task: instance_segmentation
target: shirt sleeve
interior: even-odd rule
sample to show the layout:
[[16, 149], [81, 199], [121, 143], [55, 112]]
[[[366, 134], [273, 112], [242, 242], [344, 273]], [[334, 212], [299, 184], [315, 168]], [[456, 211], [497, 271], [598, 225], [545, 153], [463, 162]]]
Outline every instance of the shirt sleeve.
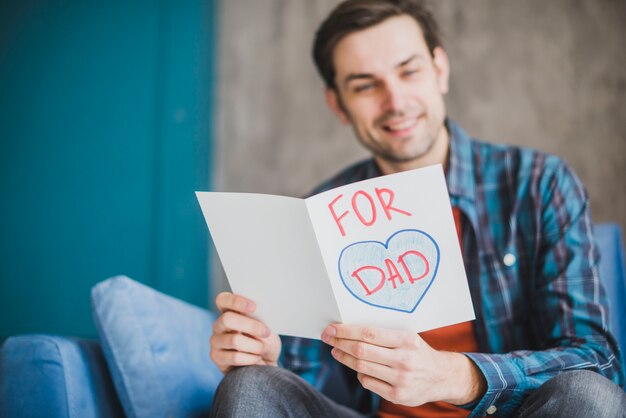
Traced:
[[619, 349], [608, 328], [608, 306], [605, 292], [599, 277], [599, 252], [594, 240], [587, 194], [581, 182], [569, 168], [558, 159], [547, 160], [544, 173], [537, 183], [538, 195], [535, 199], [537, 208], [536, 266], [529, 290], [537, 308], [533, 312], [533, 329], [541, 346], [538, 350], [523, 350], [500, 354], [465, 353], [481, 370], [487, 382], [487, 392], [473, 406], [471, 418], [494, 414], [507, 417], [516, 410], [527, 395], [546, 381], [564, 371], [585, 369], [595, 371], [623, 387], [624, 377], [619, 360]]

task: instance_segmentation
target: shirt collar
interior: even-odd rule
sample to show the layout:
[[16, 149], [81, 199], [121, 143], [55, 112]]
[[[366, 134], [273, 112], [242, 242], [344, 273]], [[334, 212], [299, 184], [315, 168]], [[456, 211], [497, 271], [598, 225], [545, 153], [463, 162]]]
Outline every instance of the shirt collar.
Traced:
[[476, 187], [474, 175], [472, 148], [472, 143], [470, 137], [455, 123], [449, 119], [446, 119], [445, 124], [449, 133], [449, 148], [446, 177], [449, 193], [451, 197], [464, 198], [474, 201], [475, 199]]
[[363, 167], [364, 173], [363, 171], [362, 179], [368, 179], [378, 177], [383, 175], [382, 171], [376, 162], [374, 158], [370, 158]]

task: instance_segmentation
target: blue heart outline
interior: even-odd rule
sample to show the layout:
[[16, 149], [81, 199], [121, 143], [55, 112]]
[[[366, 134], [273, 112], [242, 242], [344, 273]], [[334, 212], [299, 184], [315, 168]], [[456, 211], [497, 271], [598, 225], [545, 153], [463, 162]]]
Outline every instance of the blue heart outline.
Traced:
[[[374, 307], [392, 310], [400, 312], [413, 313], [421, 301], [428, 292], [434, 281], [437, 275], [440, 258], [440, 252], [438, 244], [431, 235], [423, 231], [415, 229], [404, 229], [395, 232], [389, 237], [385, 243], [378, 241], [361, 241], [353, 243], [344, 248], [341, 252], [338, 259], [338, 270], [343, 285], [356, 299], [362, 302]], [[341, 272], [341, 260], [344, 253], [347, 249], [356, 245], [367, 243], [374, 243], [383, 245], [385, 249], [389, 250], [389, 243], [394, 237], [403, 232], [416, 232], [422, 234], [432, 241], [435, 247], [437, 254], [437, 258], [435, 267], [432, 278], [422, 294], [411, 310], [408, 310], [375, 304], [367, 301], [355, 294], [347, 285]]]

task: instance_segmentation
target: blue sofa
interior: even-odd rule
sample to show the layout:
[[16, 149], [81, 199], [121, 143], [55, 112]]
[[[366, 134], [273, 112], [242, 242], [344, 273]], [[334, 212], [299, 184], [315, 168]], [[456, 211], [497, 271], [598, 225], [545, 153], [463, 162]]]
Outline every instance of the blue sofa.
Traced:
[[[115, 277], [99, 284], [92, 290], [92, 304], [100, 341], [85, 340], [64, 336], [42, 335], [21, 335], [7, 339], [0, 352], [0, 418], [27, 417], [199, 417], [208, 415], [214, 393], [222, 375], [209, 358], [209, 341], [214, 317], [212, 313], [184, 303], [124, 277]], [[601, 274], [610, 299], [612, 329], [622, 347], [626, 347], [626, 307], [626, 284], [622, 243], [619, 226], [612, 224], [596, 225], [596, 237], [602, 253]], [[338, 383], [333, 379], [329, 379], [332, 384]]]

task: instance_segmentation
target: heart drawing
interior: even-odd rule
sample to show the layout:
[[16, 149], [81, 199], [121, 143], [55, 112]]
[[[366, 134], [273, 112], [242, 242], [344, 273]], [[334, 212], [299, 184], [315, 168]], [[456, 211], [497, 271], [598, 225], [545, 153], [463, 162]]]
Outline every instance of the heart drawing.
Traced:
[[344, 285], [351, 294], [359, 300], [372, 306], [404, 312], [411, 313], [415, 310], [430, 288], [437, 274], [440, 254], [438, 245], [430, 235], [420, 230], [406, 229], [393, 233], [385, 243], [377, 241], [365, 241], [353, 243], [342, 250], [338, 261], [340, 277]]

